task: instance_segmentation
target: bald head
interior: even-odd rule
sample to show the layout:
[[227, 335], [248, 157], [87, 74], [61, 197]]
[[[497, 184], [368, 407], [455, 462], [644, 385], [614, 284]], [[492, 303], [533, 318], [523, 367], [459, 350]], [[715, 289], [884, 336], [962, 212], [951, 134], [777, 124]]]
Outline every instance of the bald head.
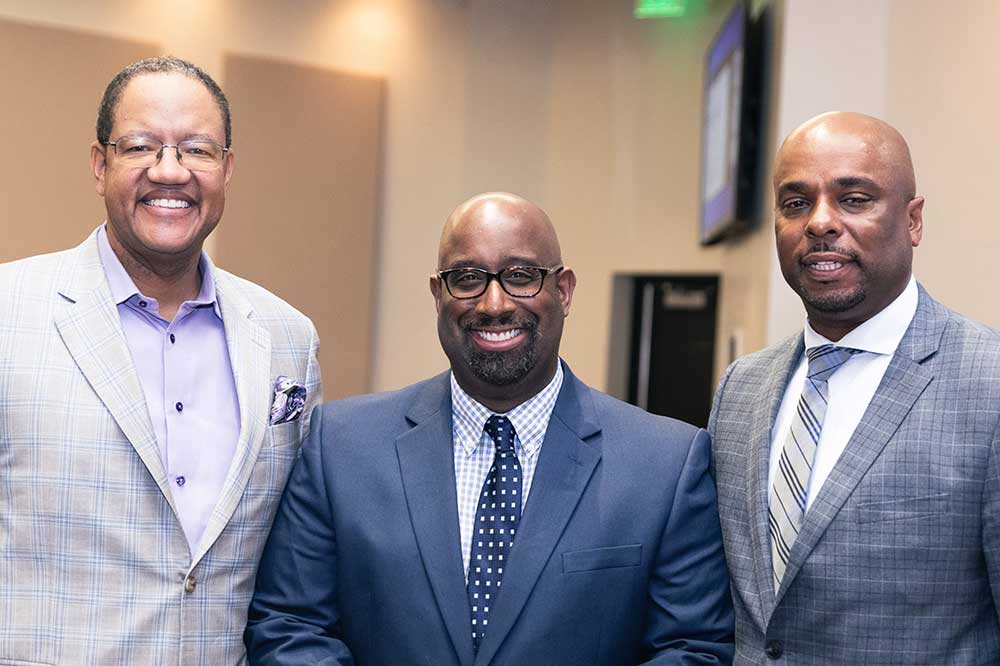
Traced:
[[915, 195], [915, 181], [909, 150], [901, 134], [882, 120], [856, 113], [833, 112], [814, 117], [792, 132], [779, 149], [774, 172], [775, 226], [779, 262], [787, 282], [801, 296], [813, 328], [833, 342], [883, 310], [899, 296], [910, 282], [913, 250], [921, 241], [923, 198]]
[[470, 237], [495, 234], [508, 235], [516, 229], [519, 234], [529, 239], [538, 255], [546, 257], [546, 266], [561, 263], [561, 252], [555, 229], [546, 213], [535, 204], [517, 195], [504, 192], [489, 192], [472, 197], [458, 206], [450, 215], [443, 229], [439, 247], [438, 266], [445, 269], [444, 258], [451, 253], [456, 243]]
[[916, 195], [915, 175], [908, 146], [900, 132], [884, 121], [861, 113], [834, 111], [815, 116], [801, 125], [786, 137], [778, 152], [775, 173], [775, 186], [779, 182], [780, 170], [786, 157], [798, 151], [820, 145], [845, 152], [866, 153], [880, 162], [886, 169], [892, 185], [907, 202]]

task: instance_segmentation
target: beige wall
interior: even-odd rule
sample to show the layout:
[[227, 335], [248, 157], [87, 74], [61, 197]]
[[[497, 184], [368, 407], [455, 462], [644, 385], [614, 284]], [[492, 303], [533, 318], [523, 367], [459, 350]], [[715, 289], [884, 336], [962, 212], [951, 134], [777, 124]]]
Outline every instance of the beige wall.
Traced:
[[228, 54], [225, 66], [225, 86], [232, 109], [237, 109], [233, 130], [240, 138], [234, 161], [237, 175], [228, 191], [225, 216], [236, 224], [221, 224], [215, 235], [215, 257], [219, 264], [269, 289], [303, 312], [309, 313], [322, 341], [319, 356], [321, 367], [330, 369], [323, 377], [324, 399], [334, 399], [365, 392], [371, 384], [372, 315], [374, 308], [375, 249], [383, 84], [378, 78], [274, 60]]
[[1000, 4], [992, 0], [965, 0], [959, 3], [943, 3], [926, 0], [894, 0], [887, 43], [888, 55], [887, 117], [903, 132], [910, 144], [917, 177], [918, 191], [926, 197], [923, 240], [916, 253], [914, 273], [937, 299], [964, 314], [1000, 329], [1000, 260], [1000, 223], [993, 208], [1000, 178], [1000, 127], [997, 110], [1000, 105], [1000, 41], [996, 37], [1000, 24]]
[[[294, 3], [185, 0], [26, 3], [0, 0], [0, 15], [122, 36], [151, 35], [168, 52], [192, 59], [221, 79], [223, 52], [270, 56], [386, 77], [385, 153], [381, 207], [372, 388], [392, 388], [425, 377], [446, 367], [436, 339], [433, 308], [426, 284], [435, 263], [437, 238], [442, 221], [459, 201], [484, 189], [506, 189], [525, 194], [546, 207], [563, 233], [565, 260], [576, 268], [581, 281], [564, 344], [564, 355], [582, 377], [600, 386], [605, 384], [612, 272], [704, 272], [724, 270], [723, 259], [735, 250], [699, 248], [696, 237], [702, 58], [726, 7], [719, 2], [712, 12], [680, 21], [635, 21], [630, 0], [340, 0], [298, 0]], [[723, 321], [735, 320], [724, 309], [733, 305], [725, 295]], [[227, 216], [222, 225], [239, 225], [239, 220]]]
[[[832, 109], [855, 110], [885, 118], [902, 132], [910, 144], [920, 192], [926, 197], [923, 243], [915, 251], [914, 275], [943, 303], [966, 315], [1000, 329], [1000, 298], [991, 292], [1000, 282], [1000, 240], [990, 206], [998, 170], [994, 161], [1000, 153], [1000, 127], [995, 119], [1000, 93], [1000, 46], [994, 35], [1000, 23], [1000, 4], [992, 0], [965, 0], [953, 4], [928, 0], [840, 0], [834, 13], [826, 0], [787, 0], [777, 3], [782, 10], [782, 58], [776, 86], [774, 147], [787, 132], [816, 113]], [[770, 252], [767, 340], [773, 343], [802, 325], [802, 306], [780, 277], [773, 248]]]
[[[698, 157], [703, 53], [729, 3], [716, 1], [707, 13], [677, 21], [635, 21], [630, 0], [302, 0], [291, 3], [243, 0], [109, 0], [90, 2], [0, 0], [0, 15], [157, 42], [167, 51], [196, 61], [221, 78], [224, 52], [275, 57], [386, 78], [385, 131], [377, 266], [372, 389], [394, 388], [441, 370], [446, 364], [436, 342], [433, 309], [426, 282], [434, 266], [439, 226], [454, 204], [485, 188], [519, 191], [543, 204], [562, 231], [565, 260], [577, 269], [580, 282], [564, 345], [564, 355], [583, 378], [601, 387], [606, 377], [612, 272], [721, 272], [723, 284], [719, 357], [730, 332], [740, 330], [745, 352], [761, 346], [782, 327], [773, 322], [776, 304], [785, 303], [784, 315], [802, 323], [797, 306], [775, 273], [768, 220], [761, 230], [736, 245], [703, 249], [696, 242]], [[944, 301], [997, 326], [998, 308], [983, 296], [983, 285], [997, 284], [995, 223], [988, 216], [990, 164], [1000, 131], [991, 121], [1000, 44], [987, 33], [998, 23], [995, 2], [968, 2], [955, 7], [923, 0], [875, 0], [879, 19], [859, 32], [856, 16], [818, 0], [777, 0], [778, 17], [796, 20], [779, 45], [784, 65], [771, 108], [772, 147], [780, 133], [829, 105], [857, 108], [859, 98], [882, 105], [913, 143], [919, 181], [928, 198], [927, 236], [918, 253], [917, 273]]]
[[126, 63], [157, 53], [156, 46], [125, 39], [114, 39], [0, 20], [0, 85], [5, 92], [0, 108], [0, 127], [5, 127], [5, 157], [0, 164], [0, 198], [4, 215], [3, 239], [0, 243], [0, 262], [68, 248], [78, 245], [104, 218], [104, 206], [96, 191], [89, 160], [89, 146], [95, 139], [96, 110], [107, 81]]

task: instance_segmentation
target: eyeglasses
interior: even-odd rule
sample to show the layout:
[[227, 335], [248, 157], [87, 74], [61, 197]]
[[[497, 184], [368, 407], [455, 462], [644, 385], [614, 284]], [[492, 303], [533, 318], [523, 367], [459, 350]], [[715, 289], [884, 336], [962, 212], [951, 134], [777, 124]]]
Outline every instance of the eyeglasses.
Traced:
[[157, 140], [146, 137], [134, 136], [126, 136], [114, 141], [109, 141], [104, 144], [112, 147], [117, 157], [128, 166], [136, 168], [150, 168], [156, 166], [162, 158], [164, 150], [168, 148], [175, 149], [177, 162], [190, 171], [211, 171], [221, 167], [224, 157], [231, 149], [220, 145], [210, 140], [200, 139], [183, 141], [177, 144], [165, 144]]
[[563, 265], [550, 268], [525, 266], [510, 266], [496, 274], [482, 269], [469, 267], [452, 269], [436, 272], [437, 277], [443, 280], [449, 293], [456, 299], [474, 299], [485, 293], [491, 279], [497, 280], [503, 290], [512, 297], [527, 298], [536, 296], [541, 290], [546, 276], [550, 274], [556, 275], [564, 269]]

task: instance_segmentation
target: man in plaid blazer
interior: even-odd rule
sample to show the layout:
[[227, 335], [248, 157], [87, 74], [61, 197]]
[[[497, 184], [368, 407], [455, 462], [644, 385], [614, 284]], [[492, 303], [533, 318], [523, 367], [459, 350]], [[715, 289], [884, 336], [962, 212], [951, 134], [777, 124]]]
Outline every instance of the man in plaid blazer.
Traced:
[[923, 198], [917, 195], [909, 151], [900, 133], [879, 120], [858, 114], [834, 113], [816, 117], [789, 135], [779, 152], [774, 175], [777, 249], [782, 273], [803, 301], [808, 318], [803, 334], [733, 363], [719, 386], [710, 422], [724, 537], [737, 617], [737, 664], [928, 666], [1000, 664], [1000, 335], [937, 304], [911, 277], [912, 250], [921, 240]]
[[233, 163], [228, 104], [216, 83], [197, 67], [171, 57], [133, 63], [117, 75], [104, 94], [91, 156], [98, 191], [105, 199], [108, 220], [75, 249], [0, 265], [0, 664], [155, 664], [220, 666], [245, 663], [242, 635], [258, 562], [280, 495], [306, 429], [309, 409], [320, 397], [317, 335], [309, 320], [266, 290], [214, 267], [200, 248], [220, 218]]

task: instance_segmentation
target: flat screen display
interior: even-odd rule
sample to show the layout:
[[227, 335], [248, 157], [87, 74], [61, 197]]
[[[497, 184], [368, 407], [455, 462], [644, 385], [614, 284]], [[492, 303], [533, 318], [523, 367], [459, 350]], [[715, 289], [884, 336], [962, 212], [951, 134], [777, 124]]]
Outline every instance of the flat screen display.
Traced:
[[703, 244], [720, 240], [738, 221], [738, 183], [739, 179], [742, 99], [744, 84], [744, 63], [746, 40], [746, 11], [743, 2], [738, 1], [707, 51], [702, 143], [701, 206], [700, 238]]

